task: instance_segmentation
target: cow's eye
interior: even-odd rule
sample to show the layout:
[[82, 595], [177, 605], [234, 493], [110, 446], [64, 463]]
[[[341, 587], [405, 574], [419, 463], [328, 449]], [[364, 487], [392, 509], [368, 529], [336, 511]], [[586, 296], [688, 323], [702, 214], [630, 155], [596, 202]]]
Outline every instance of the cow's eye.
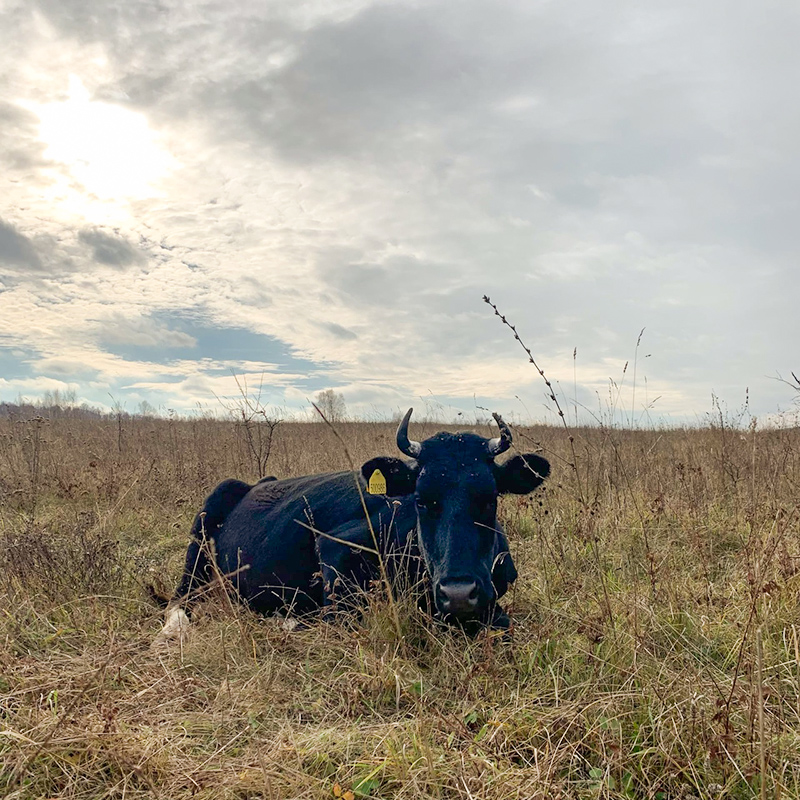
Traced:
[[435, 514], [439, 512], [440, 508], [440, 504], [438, 500], [434, 498], [428, 498], [424, 499], [417, 496], [417, 504], [418, 508], [427, 511], [428, 513]]

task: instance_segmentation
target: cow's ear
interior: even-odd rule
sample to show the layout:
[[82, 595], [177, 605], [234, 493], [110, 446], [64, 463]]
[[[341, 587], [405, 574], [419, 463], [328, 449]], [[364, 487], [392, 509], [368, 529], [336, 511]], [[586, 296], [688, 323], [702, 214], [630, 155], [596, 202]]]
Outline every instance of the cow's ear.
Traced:
[[539, 486], [549, 474], [550, 466], [547, 460], [535, 454], [516, 455], [504, 463], [495, 465], [495, 475], [498, 492], [502, 494], [508, 493], [521, 494], [527, 494]]
[[418, 467], [416, 461], [406, 462], [398, 458], [390, 457], [376, 457], [366, 462], [361, 469], [361, 473], [367, 485], [367, 491], [372, 494], [382, 494], [390, 496], [398, 496], [411, 494], [415, 491]]

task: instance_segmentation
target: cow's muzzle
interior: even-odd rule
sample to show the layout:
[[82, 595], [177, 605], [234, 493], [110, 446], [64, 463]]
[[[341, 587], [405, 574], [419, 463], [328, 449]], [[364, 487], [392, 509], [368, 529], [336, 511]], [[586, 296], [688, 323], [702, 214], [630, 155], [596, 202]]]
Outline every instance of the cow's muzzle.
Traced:
[[474, 616], [486, 607], [487, 599], [480, 590], [476, 581], [448, 581], [439, 583], [436, 590], [436, 604], [441, 613], [447, 616], [451, 615], [458, 618], [468, 618]]

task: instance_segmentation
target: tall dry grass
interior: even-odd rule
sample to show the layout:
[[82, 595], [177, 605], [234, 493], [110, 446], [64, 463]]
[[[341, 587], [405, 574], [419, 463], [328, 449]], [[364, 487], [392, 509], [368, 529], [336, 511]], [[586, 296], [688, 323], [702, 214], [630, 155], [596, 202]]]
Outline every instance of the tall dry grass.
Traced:
[[[362, 796], [381, 798], [787, 798], [800, 796], [800, 430], [741, 429], [721, 416], [702, 429], [517, 428], [514, 445], [522, 452], [541, 448], [554, 467], [545, 489], [530, 497], [504, 497], [501, 508], [521, 577], [508, 599], [515, 626], [510, 640], [487, 633], [471, 639], [428, 622], [408, 599], [401, 600], [401, 641], [386, 603], [376, 595], [362, 620], [290, 631], [212, 597], [198, 613], [194, 634], [182, 648], [150, 649], [160, 619], [144, 588], [155, 580], [170, 589], [178, 579], [192, 516], [215, 483], [227, 476], [255, 480], [264, 469], [240, 424], [208, 419], [83, 419], [22, 416], [0, 421], [0, 794], [16, 798], [320, 798]], [[347, 468], [344, 450], [324, 423], [282, 423], [274, 430], [265, 472], [282, 477]], [[393, 424], [346, 422], [337, 428], [354, 460], [395, 452]], [[419, 440], [442, 427], [431, 423], [413, 428]]]

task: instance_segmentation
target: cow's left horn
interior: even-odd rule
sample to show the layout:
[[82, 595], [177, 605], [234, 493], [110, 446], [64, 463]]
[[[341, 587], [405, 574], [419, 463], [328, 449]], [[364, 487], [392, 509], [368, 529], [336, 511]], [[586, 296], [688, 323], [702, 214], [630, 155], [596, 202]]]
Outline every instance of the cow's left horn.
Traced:
[[500, 430], [500, 436], [489, 440], [487, 446], [491, 456], [495, 457], [508, 450], [512, 442], [512, 434], [510, 429], [499, 414], [493, 412], [492, 416], [497, 423]]
[[408, 429], [409, 421], [413, 411], [413, 407], [407, 411], [398, 428], [396, 436], [397, 445], [401, 452], [415, 459], [421, 453], [421, 443], [408, 439]]

